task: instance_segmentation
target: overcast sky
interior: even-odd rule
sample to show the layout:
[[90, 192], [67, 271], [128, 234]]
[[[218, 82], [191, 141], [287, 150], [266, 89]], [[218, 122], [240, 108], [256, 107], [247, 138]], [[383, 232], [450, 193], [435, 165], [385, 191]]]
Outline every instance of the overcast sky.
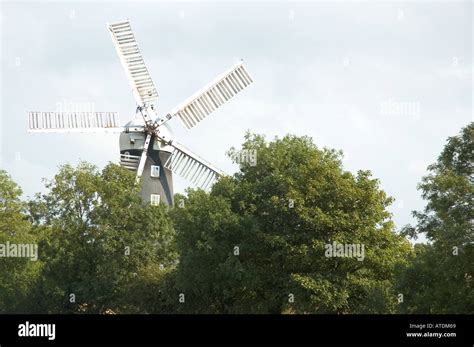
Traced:
[[[62, 2], [1, 3], [1, 55], [0, 164], [23, 189], [26, 197], [43, 190], [42, 177], [51, 178], [61, 163], [87, 160], [101, 167], [110, 161], [118, 162], [118, 134], [30, 134], [26, 132], [28, 110], [55, 111], [59, 106], [72, 103], [93, 107], [97, 111], [118, 111], [123, 124], [134, 117], [136, 105], [105, 24], [129, 18], [144, 58], [160, 95], [158, 106], [160, 112], [164, 113], [242, 58], [256, 82], [193, 129], [185, 130], [177, 119], [171, 122], [177, 140], [226, 172], [233, 173], [237, 168], [224, 154], [230, 147], [240, 145], [247, 130], [263, 134], [269, 139], [289, 133], [312, 136], [316, 145], [343, 150], [345, 170], [370, 169], [385, 191], [397, 200], [391, 208], [397, 228], [412, 222], [411, 211], [423, 208], [424, 204], [416, 187], [429, 164], [435, 161], [448, 136], [453, 136], [473, 119], [472, 100], [472, 2], [291, 2], [287, 1], [249, 2], [107, 2], [96, 1], [79, 4]], [[175, 176], [175, 191], [181, 192], [188, 186], [187, 182]]]

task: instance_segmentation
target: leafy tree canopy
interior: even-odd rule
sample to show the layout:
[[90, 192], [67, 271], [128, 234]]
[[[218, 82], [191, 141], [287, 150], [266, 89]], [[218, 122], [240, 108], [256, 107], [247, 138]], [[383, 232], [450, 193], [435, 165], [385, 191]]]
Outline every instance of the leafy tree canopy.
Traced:
[[82, 163], [75, 168], [69, 165], [63, 165], [53, 180], [47, 183], [48, 193], [39, 195], [30, 204], [30, 213], [36, 227], [46, 235], [40, 243], [41, 259], [45, 262], [42, 277], [38, 284], [38, 294], [42, 301], [37, 310], [51, 312], [81, 312], [102, 313], [109, 309], [115, 312], [135, 310], [122, 304], [125, 296], [131, 294], [125, 290], [131, 282], [135, 281], [142, 268], [152, 264], [158, 264], [163, 269], [174, 265], [176, 258], [173, 242], [174, 231], [164, 206], [153, 206], [143, 203], [139, 197], [134, 175], [118, 165], [109, 164], [101, 171], [88, 163]]
[[28, 219], [26, 213], [25, 205], [21, 200], [22, 191], [4, 170], [0, 170], [0, 244], [2, 248], [2, 254], [0, 258], [0, 313], [7, 313], [25, 309], [23, 304], [27, 299], [29, 291], [36, 274], [39, 270], [39, 263], [32, 261], [33, 258], [27, 257], [18, 257], [19, 253], [14, 256], [7, 256], [8, 249], [11, 246], [16, 249], [21, 245], [35, 245], [37, 240], [36, 236], [32, 233], [31, 224]]
[[419, 223], [415, 227], [407, 226], [403, 232], [413, 237], [424, 233], [430, 241], [430, 245], [418, 245], [415, 259], [410, 263], [410, 267], [400, 276], [398, 286], [400, 291], [406, 294], [406, 299], [402, 308], [404, 312], [425, 313], [474, 313], [474, 225], [474, 123], [470, 123], [456, 136], [449, 138], [436, 163], [428, 166], [429, 174], [423, 178], [419, 186], [423, 197], [427, 202], [425, 210], [413, 213]]
[[[370, 171], [360, 171], [355, 175], [342, 169], [342, 154], [333, 150], [317, 148], [309, 137], [288, 136], [268, 142], [260, 135], [248, 134], [241, 150], [232, 149], [229, 154], [236, 158], [257, 154], [257, 162], [242, 162], [238, 174], [224, 178], [214, 185], [210, 194], [200, 190], [188, 190], [188, 197], [177, 196], [178, 207], [173, 211], [177, 234], [177, 245], [180, 257], [177, 279], [177, 290], [185, 294], [187, 300], [181, 307], [185, 312], [256, 313], [280, 313], [284, 312], [335, 313], [387, 312], [394, 311], [396, 296], [391, 285], [394, 267], [403, 264], [411, 248], [404, 238], [394, 233], [390, 214], [386, 208], [393, 201], [380, 189], [378, 180], [371, 178]], [[352, 257], [329, 257], [325, 255], [326, 245], [333, 243], [364, 245], [365, 255], [362, 261]]]

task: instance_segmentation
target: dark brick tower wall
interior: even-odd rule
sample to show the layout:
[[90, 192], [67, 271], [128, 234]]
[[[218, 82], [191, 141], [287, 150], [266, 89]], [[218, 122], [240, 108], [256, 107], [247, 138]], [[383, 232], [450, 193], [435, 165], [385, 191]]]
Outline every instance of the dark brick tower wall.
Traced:
[[[160, 203], [164, 203], [170, 206], [173, 205], [173, 189], [172, 172], [164, 167], [164, 164], [171, 154], [170, 152], [159, 150], [153, 150], [153, 146], [151, 145], [148, 151], [148, 158], [142, 176], [142, 189], [140, 194], [145, 201], [150, 201], [150, 194], [160, 194]], [[151, 177], [151, 165], [156, 165], [160, 167], [160, 177], [158, 178]]]
[[[160, 202], [170, 206], [173, 204], [173, 189], [172, 172], [169, 170], [164, 168], [164, 164], [171, 154], [169, 151], [162, 150], [158, 144], [153, 139], [148, 149], [148, 156], [141, 179], [142, 183], [140, 194], [145, 201], [150, 202], [151, 194], [156, 194], [160, 195]], [[120, 137], [120, 154], [127, 154], [138, 156], [141, 155], [145, 137], [144, 134], [122, 133]], [[156, 165], [160, 167], [160, 177], [151, 177], [151, 166]]]

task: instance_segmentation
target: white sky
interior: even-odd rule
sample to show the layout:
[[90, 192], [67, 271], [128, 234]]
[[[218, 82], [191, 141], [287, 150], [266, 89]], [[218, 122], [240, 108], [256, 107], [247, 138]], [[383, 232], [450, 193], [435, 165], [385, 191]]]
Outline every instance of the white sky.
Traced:
[[[348, 170], [370, 169], [385, 191], [397, 200], [391, 208], [397, 228], [412, 222], [411, 211], [425, 206], [415, 186], [443, 148], [446, 138], [455, 134], [472, 120], [472, 2], [307, 2], [272, 1], [260, 2], [107, 2], [95, 1], [85, 3], [47, 2], [1, 2], [1, 54], [0, 163], [22, 187], [27, 197], [43, 189], [42, 177], [52, 178], [60, 164], [87, 160], [101, 167], [110, 161], [118, 162], [118, 135], [76, 134], [27, 134], [27, 111], [54, 111], [60, 103], [80, 103], [93, 105], [96, 111], [119, 111], [122, 124], [132, 118], [136, 105], [104, 23], [130, 18], [137, 40], [160, 95], [158, 107], [163, 114], [242, 57], [256, 82], [189, 132], [175, 119], [171, 124], [179, 141], [227, 173], [235, 172], [236, 168], [224, 154], [231, 146], [240, 146], [246, 130], [265, 134], [268, 139], [288, 133], [311, 136], [317, 145], [340, 149], [345, 153], [344, 166]], [[175, 176], [175, 192], [183, 191], [189, 183]]]

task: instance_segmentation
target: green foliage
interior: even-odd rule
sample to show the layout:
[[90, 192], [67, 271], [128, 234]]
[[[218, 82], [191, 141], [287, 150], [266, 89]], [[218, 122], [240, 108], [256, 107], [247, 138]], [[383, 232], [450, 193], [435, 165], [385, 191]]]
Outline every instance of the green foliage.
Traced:
[[406, 271], [401, 273], [398, 286], [401, 293], [405, 293], [405, 300], [401, 308], [403, 312], [416, 313], [474, 313], [474, 229], [473, 225], [474, 215], [474, 122], [463, 128], [459, 135], [448, 139], [447, 143], [436, 163], [427, 167], [430, 173], [424, 177], [419, 187], [427, 204], [423, 212], [413, 212], [419, 223], [416, 227], [406, 227], [405, 232], [410, 235], [425, 234], [431, 243], [427, 245], [417, 245], [415, 257]]
[[[308, 137], [287, 136], [269, 143], [261, 136], [247, 134], [242, 150], [255, 150], [258, 156], [258, 164], [254, 166], [244, 163], [237, 174], [219, 181], [209, 194], [199, 190], [188, 190], [188, 197], [177, 197], [184, 200], [184, 208], [175, 208], [173, 214], [177, 231], [177, 245], [180, 256], [177, 278], [177, 288], [186, 295], [186, 304], [181, 306], [187, 312], [236, 313], [278, 313], [285, 312], [308, 313], [344, 313], [389, 312], [394, 310], [396, 296], [392, 290], [393, 273], [396, 266], [403, 264], [411, 248], [406, 240], [393, 232], [393, 226], [386, 208], [392, 201], [379, 187], [378, 181], [370, 178], [370, 171], [359, 171], [356, 176], [342, 169], [341, 154], [333, 150], [317, 148]], [[325, 244], [333, 242], [363, 244], [366, 252], [364, 262], [353, 258], [325, 258]], [[289, 301], [289, 294], [294, 294], [294, 303]]]
[[[173, 250], [173, 228], [166, 214], [166, 207], [162, 205], [157, 207], [143, 203], [139, 197], [133, 174], [116, 165], [110, 164], [100, 172], [94, 167], [86, 163], [82, 163], [76, 168], [67, 165], [63, 166], [53, 180], [47, 183], [48, 193], [37, 196], [35, 201], [30, 202], [31, 215], [37, 228], [42, 229], [45, 236], [40, 242], [41, 258], [45, 266], [37, 285], [37, 297], [40, 304], [36, 306], [39, 312], [73, 312], [102, 313], [109, 309], [117, 313], [122, 311], [123, 296], [135, 294], [129, 292], [130, 282], [136, 281], [143, 268], [155, 264], [160, 264], [164, 267], [173, 266], [177, 256]], [[71, 302], [71, 294], [75, 295], [75, 302]]]
[[151, 263], [148, 265], [140, 268], [135, 278], [127, 283], [124, 288], [124, 293], [119, 304], [122, 312], [134, 314], [169, 314], [176, 313], [177, 308], [178, 298], [175, 288], [175, 267], [163, 267], [162, 264]]
[[[28, 308], [25, 305], [30, 289], [37, 274], [40, 268], [40, 264], [28, 258], [22, 257], [0, 257], [0, 313], [23, 312]], [[20, 188], [12, 181], [5, 171], [0, 170], [0, 245], [15, 244], [36, 244], [37, 237], [32, 232], [31, 225], [25, 213], [25, 207], [20, 198], [22, 193]]]
[[[288, 136], [268, 142], [263, 136], [247, 134], [241, 150], [255, 151], [257, 162], [244, 162], [232, 177], [224, 177], [214, 185], [211, 192], [189, 189], [186, 196], [176, 194], [176, 207], [152, 206], [143, 202], [139, 196], [134, 174], [116, 165], [109, 164], [102, 170], [84, 162], [77, 166], [63, 165], [54, 179], [46, 183], [47, 192], [26, 203], [21, 200], [21, 190], [4, 171], [0, 171], [0, 242], [39, 244], [39, 261], [26, 258], [0, 258], [0, 313], [337, 313], [474, 313], [473, 275], [474, 271], [474, 189], [473, 182], [474, 124], [470, 123], [459, 135], [449, 139], [437, 162], [429, 167], [429, 173], [418, 186], [428, 203], [423, 211], [414, 213], [419, 225], [406, 227], [400, 235], [395, 233], [388, 207], [392, 202], [368, 171], [348, 172], [342, 168], [342, 153], [329, 149], [320, 149], [307, 137]], [[364, 245], [364, 257], [327, 257], [326, 246], [331, 243]], [[423, 232], [431, 243], [411, 246], [403, 236], [415, 237]], [[238, 158], [239, 150], [233, 148], [228, 153], [233, 158]], [[404, 296], [403, 304], [397, 302], [399, 292]]]

